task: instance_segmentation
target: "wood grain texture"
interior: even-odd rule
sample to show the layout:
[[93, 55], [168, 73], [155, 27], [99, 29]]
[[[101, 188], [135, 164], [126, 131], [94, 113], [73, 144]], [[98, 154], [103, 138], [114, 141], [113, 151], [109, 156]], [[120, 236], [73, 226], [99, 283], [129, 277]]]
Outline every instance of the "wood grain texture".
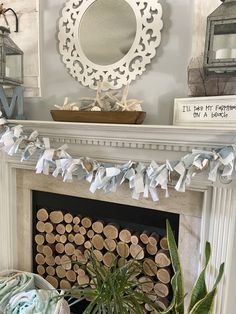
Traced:
[[53, 120], [63, 122], [80, 122], [95, 123], [130, 124], [142, 124], [146, 116], [146, 112], [139, 111], [103, 111], [101, 112], [83, 111], [57, 110], [50, 110]]

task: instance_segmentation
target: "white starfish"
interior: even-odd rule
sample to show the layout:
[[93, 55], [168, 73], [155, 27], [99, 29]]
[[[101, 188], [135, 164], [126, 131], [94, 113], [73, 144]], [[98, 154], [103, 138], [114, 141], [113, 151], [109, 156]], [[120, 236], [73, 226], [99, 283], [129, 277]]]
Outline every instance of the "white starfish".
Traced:
[[53, 105], [60, 110], [79, 110], [79, 108], [78, 103], [75, 102], [69, 103], [68, 98], [69, 97], [65, 97], [65, 98], [64, 102], [62, 106], [57, 105]]

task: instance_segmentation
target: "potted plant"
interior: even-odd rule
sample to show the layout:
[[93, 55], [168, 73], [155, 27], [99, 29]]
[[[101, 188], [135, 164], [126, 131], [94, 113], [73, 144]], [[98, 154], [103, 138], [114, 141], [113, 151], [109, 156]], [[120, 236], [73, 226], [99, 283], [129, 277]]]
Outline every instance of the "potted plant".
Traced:
[[191, 292], [189, 307], [185, 310], [185, 296], [183, 278], [183, 274], [175, 240], [170, 224], [167, 221], [167, 235], [168, 243], [174, 274], [171, 282], [173, 293], [172, 301], [168, 308], [164, 310], [156, 303], [152, 301], [148, 295], [143, 291], [142, 286], [137, 279], [137, 277], [141, 270], [141, 264], [135, 260], [131, 260], [120, 267], [115, 261], [113, 267], [109, 268], [98, 262], [92, 251], [89, 257], [90, 261], [89, 266], [85, 266], [88, 274], [92, 283], [90, 286], [77, 286], [67, 291], [65, 295], [77, 298], [77, 302], [86, 299], [91, 301], [83, 313], [84, 314], [129, 314], [131, 313], [140, 314], [144, 313], [143, 307], [143, 303], [148, 304], [153, 309], [153, 313], [168, 314], [209, 314], [213, 312], [214, 300], [217, 290], [217, 286], [221, 279], [224, 271], [224, 264], [221, 265], [219, 271], [216, 281], [211, 291], [208, 292], [205, 281], [205, 275], [211, 254], [211, 247], [209, 242], [206, 243], [205, 252], [205, 264]]

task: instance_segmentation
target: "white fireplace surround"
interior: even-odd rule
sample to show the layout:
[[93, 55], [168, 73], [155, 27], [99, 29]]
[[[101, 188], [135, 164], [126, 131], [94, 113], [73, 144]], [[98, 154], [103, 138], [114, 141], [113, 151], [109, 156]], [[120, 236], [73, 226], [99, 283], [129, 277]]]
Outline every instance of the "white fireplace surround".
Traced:
[[[146, 162], [153, 160], [160, 162], [167, 160], [178, 160], [194, 148], [209, 150], [236, 142], [236, 129], [212, 128], [199, 128], [166, 126], [136, 125], [118, 125], [77, 123], [66, 123], [31, 121], [13, 121], [9, 122], [23, 125], [26, 130], [33, 130], [37, 129], [42, 137], [49, 137], [53, 147], [58, 147], [65, 143], [69, 145], [68, 152], [74, 157], [87, 156], [101, 161], [118, 162], [124, 162], [130, 160]], [[201, 174], [196, 176], [187, 190], [201, 192], [203, 196], [203, 201], [201, 205], [201, 222], [199, 234], [200, 242], [200, 255], [202, 259], [206, 239], [212, 244], [212, 255], [211, 266], [207, 278], [208, 285], [212, 284], [221, 261], [226, 263], [224, 279], [219, 287], [214, 314], [228, 314], [228, 299], [230, 283], [230, 272], [233, 260], [233, 242], [235, 230], [236, 212], [235, 204], [236, 194], [236, 185], [234, 180], [225, 183], [220, 180], [213, 184], [207, 180], [207, 174]], [[18, 253], [21, 249], [18, 241], [19, 233], [17, 229], [17, 173], [21, 170], [34, 170], [36, 158], [24, 163], [20, 163], [20, 155], [11, 157], [2, 152], [0, 162], [0, 177], [1, 181], [0, 198], [0, 269], [18, 268]], [[130, 203], [140, 206], [139, 202], [130, 199]], [[160, 196], [160, 205], [164, 196]], [[181, 200], [185, 193], [180, 193]], [[199, 270], [201, 263], [197, 261]], [[190, 252], [184, 252], [187, 256]]]

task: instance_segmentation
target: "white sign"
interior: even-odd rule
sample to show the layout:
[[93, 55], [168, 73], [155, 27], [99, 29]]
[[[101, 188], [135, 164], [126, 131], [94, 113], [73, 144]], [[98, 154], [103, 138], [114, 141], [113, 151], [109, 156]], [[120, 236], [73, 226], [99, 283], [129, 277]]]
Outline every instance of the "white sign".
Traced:
[[175, 99], [174, 113], [173, 124], [183, 126], [212, 126], [231, 127], [236, 126], [236, 94], [231, 96], [205, 97], [187, 98], [179, 99]]

